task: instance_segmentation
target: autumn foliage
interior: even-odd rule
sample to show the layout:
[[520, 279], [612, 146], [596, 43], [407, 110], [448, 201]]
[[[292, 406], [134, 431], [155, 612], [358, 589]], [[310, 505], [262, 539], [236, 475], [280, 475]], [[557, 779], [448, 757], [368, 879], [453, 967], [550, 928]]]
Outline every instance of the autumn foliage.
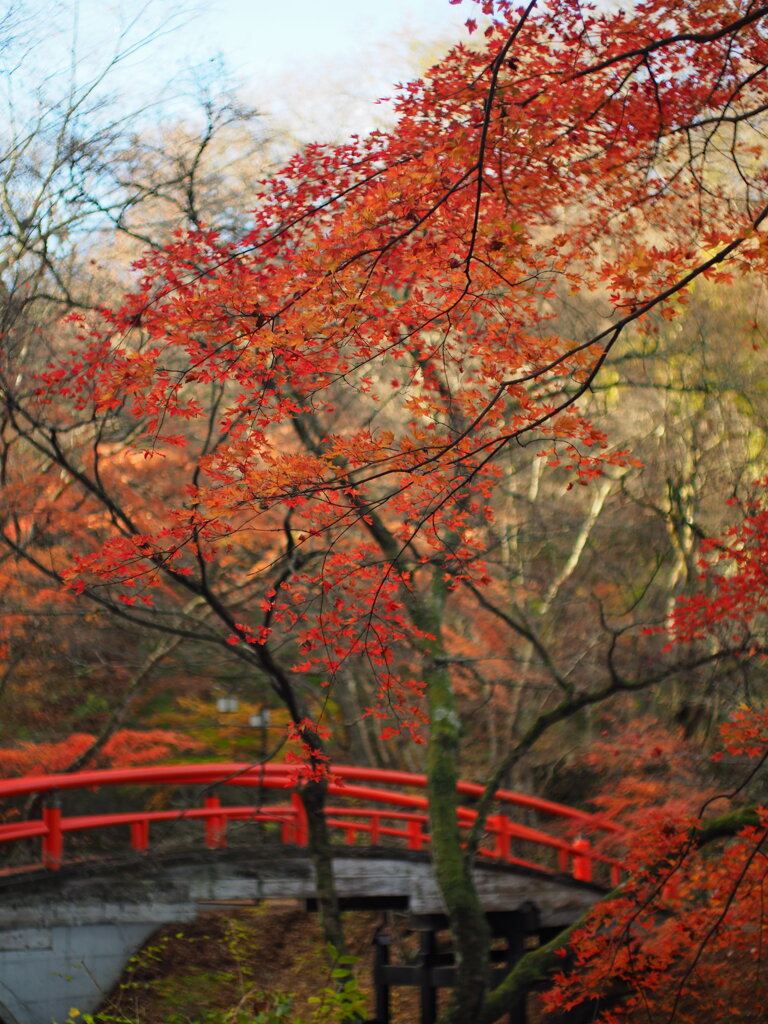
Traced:
[[[201, 744], [180, 733], [157, 729], [146, 730], [119, 730], [108, 739], [89, 763], [89, 767], [130, 767], [144, 764], [161, 763], [181, 756], [188, 757], [200, 752]], [[42, 743], [26, 742], [9, 749], [0, 749], [0, 772], [3, 776], [32, 775], [65, 771], [96, 743], [96, 737], [86, 733], [75, 733], [58, 742]]]
[[672, 617], [671, 631], [676, 643], [687, 643], [706, 638], [737, 650], [745, 656], [764, 655], [766, 638], [766, 611], [768, 607], [768, 510], [764, 504], [768, 478], [756, 483], [748, 500], [742, 502], [732, 498], [729, 504], [739, 518], [723, 536], [706, 540], [702, 545], [700, 562], [702, 587], [697, 593], [679, 602]]
[[[637, 1014], [654, 1014], [665, 1020], [698, 1021], [706, 1014], [712, 1020], [748, 1019], [764, 1001], [764, 948], [768, 932], [763, 908], [768, 877], [763, 849], [768, 831], [768, 814], [763, 807], [741, 812], [732, 810], [737, 792], [726, 792], [702, 801], [694, 809], [688, 792], [687, 808], [659, 792], [656, 804], [635, 807], [627, 819], [625, 863], [630, 878], [595, 909], [568, 942], [573, 959], [567, 971], [559, 973], [545, 1001], [551, 1010], [565, 1010], [589, 1000], [596, 1000], [596, 1019], [608, 1022], [635, 1019]], [[744, 773], [760, 768], [768, 751], [768, 716], [744, 710], [722, 729], [725, 753], [744, 762], [750, 757], [758, 763], [744, 766]]]
[[[752, 1019], [766, 1000], [764, 960], [768, 928], [765, 912], [768, 878], [765, 849], [768, 825], [761, 774], [768, 756], [768, 711], [763, 704], [741, 705], [720, 728], [720, 749], [710, 758], [714, 766], [729, 766], [718, 788], [714, 768], [705, 773], [700, 758], [678, 738], [640, 726], [596, 745], [589, 762], [604, 769], [613, 762], [629, 768], [596, 803], [628, 826], [623, 855], [629, 877], [610, 898], [598, 905], [569, 941], [574, 965], [558, 975], [546, 1003], [553, 1010], [564, 1010], [592, 999], [600, 1009], [598, 1020], [616, 1022], [647, 1014], [669, 1021]], [[679, 601], [670, 623], [676, 644], [703, 638], [729, 645], [736, 657], [762, 657], [768, 593], [765, 587], [766, 519], [762, 484], [754, 488], [754, 498], [740, 510], [744, 516], [723, 537], [707, 543], [701, 563], [700, 592]]]

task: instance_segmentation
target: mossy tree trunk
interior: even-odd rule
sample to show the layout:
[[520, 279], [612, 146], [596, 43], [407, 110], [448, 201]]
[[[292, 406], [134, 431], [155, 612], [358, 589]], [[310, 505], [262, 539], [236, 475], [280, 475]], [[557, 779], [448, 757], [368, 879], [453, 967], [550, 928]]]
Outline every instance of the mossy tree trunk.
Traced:
[[410, 611], [415, 625], [430, 637], [421, 641], [424, 677], [429, 715], [429, 742], [427, 762], [427, 777], [433, 865], [451, 927], [454, 944], [456, 979], [450, 1004], [441, 1018], [441, 1024], [476, 1024], [488, 988], [490, 936], [486, 915], [480, 903], [471, 872], [472, 860], [464, 854], [457, 815], [461, 725], [454, 688], [447, 662], [442, 634], [442, 616], [448, 592], [442, 573], [436, 572], [428, 601], [411, 598]]
[[329, 832], [325, 815], [327, 796], [327, 784], [325, 780], [307, 782], [299, 792], [306, 815], [308, 839], [308, 846], [315, 871], [318, 906], [325, 941], [331, 944], [340, 955], [346, 952], [340, 908], [334, 881], [332, 851]]
[[488, 988], [490, 943], [489, 927], [472, 876], [473, 856], [464, 854], [457, 816], [461, 726], [442, 627], [445, 606], [452, 589], [450, 576], [442, 559], [431, 567], [431, 586], [416, 585], [413, 567], [404, 563], [402, 547], [372, 507], [364, 506], [366, 525], [386, 558], [403, 576], [402, 598], [410, 620], [418, 633], [414, 642], [421, 656], [422, 677], [425, 687], [429, 724], [427, 767], [427, 790], [430, 817], [432, 862], [452, 932], [456, 965], [455, 985], [450, 1004], [441, 1018], [441, 1024], [476, 1024]]

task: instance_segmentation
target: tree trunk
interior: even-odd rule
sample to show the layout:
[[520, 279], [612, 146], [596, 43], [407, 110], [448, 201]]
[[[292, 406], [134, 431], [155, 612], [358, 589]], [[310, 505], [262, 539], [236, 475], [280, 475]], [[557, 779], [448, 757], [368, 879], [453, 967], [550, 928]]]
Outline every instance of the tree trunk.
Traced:
[[430, 728], [427, 761], [427, 777], [433, 865], [453, 934], [456, 975], [450, 1004], [440, 1019], [441, 1024], [475, 1024], [488, 988], [490, 936], [487, 920], [476, 891], [471, 872], [471, 860], [464, 855], [457, 816], [461, 724], [441, 633], [441, 621], [447, 590], [441, 573], [433, 582], [431, 608], [425, 602], [411, 603], [410, 611], [417, 625], [433, 638], [422, 641], [424, 656], [424, 675], [429, 713]]
[[316, 875], [318, 908], [325, 940], [334, 947], [338, 954], [346, 953], [340, 909], [334, 883], [331, 844], [325, 816], [325, 809], [327, 797], [327, 784], [324, 780], [307, 782], [299, 792], [307, 817], [308, 844]]
[[459, 720], [455, 705], [455, 697], [446, 667], [435, 666], [428, 674], [427, 686], [431, 723], [427, 771], [433, 864], [450, 922], [454, 942], [456, 978], [450, 1006], [441, 1018], [441, 1024], [474, 1024], [485, 997], [489, 978], [489, 931], [485, 914], [479, 900], [471, 874], [471, 863], [463, 853], [457, 815]]

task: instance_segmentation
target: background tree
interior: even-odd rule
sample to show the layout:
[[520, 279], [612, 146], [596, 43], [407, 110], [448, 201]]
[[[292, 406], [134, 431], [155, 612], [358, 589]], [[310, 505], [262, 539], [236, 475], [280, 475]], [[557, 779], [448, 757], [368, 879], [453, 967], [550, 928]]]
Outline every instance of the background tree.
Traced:
[[[141, 30], [132, 20], [115, 44], [114, 56], [86, 77], [78, 64], [47, 76], [41, 92], [33, 94], [27, 85], [36, 79], [39, 28], [18, 9], [5, 18], [7, 107], [0, 170], [0, 214], [3, 223], [1, 372], [6, 402], [2, 419], [3, 514], [8, 525], [23, 506], [27, 473], [45, 472], [45, 464], [14, 430], [11, 421], [14, 400], [32, 390], [34, 374], [73, 341], [61, 318], [72, 309], [91, 310], [120, 295], [134, 278], [130, 264], [148, 245], [158, 247], [202, 216], [225, 232], [243, 229], [232, 221], [238, 189], [249, 192], [272, 158], [272, 146], [255, 114], [228, 94], [213, 71], [200, 72], [191, 84], [186, 120], [168, 119], [152, 127], [157, 110], [129, 107], [106, 91], [125, 63], [142, 49], [152, 50], [162, 32], [145, 16]], [[125, 713], [125, 699], [141, 691], [180, 645], [151, 638], [94, 610], [77, 606], [18, 560], [6, 555], [1, 566], [6, 650], [4, 740], [23, 737], [58, 738], [64, 720], [74, 729], [94, 728], [106, 738]], [[66, 488], [54, 485], [46, 494], [48, 512], [36, 501], [37, 521], [14, 522], [17, 537], [31, 529], [51, 565], [62, 557], [70, 535], [80, 528], [77, 503], [68, 505]], [[188, 663], [179, 668], [187, 686], [196, 669]]]
[[[574, 969], [559, 973], [546, 1003], [555, 1014], [581, 1004], [591, 1005], [593, 1018], [607, 1021], [633, 1019], [637, 1013], [661, 1015], [666, 1019], [695, 1019], [705, 1013], [714, 1020], [732, 1020], [734, 1015], [753, 1016], [762, 1004], [765, 930], [765, 784], [761, 770], [768, 755], [765, 703], [762, 693], [752, 705], [744, 702], [721, 727], [721, 749], [713, 756], [708, 787], [700, 788], [679, 777], [687, 764], [703, 780], [702, 768], [680, 749], [656, 733], [644, 747], [633, 738], [638, 763], [629, 775], [623, 769], [601, 806], [627, 821], [626, 856], [631, 875], [603, 904], [597, 906], [569, 937]], [[697, 591], [677, 602], [671, 630], [676, 644], [704, 642], [738, 654], [743, 664], [763, 665], [766, 598], [766, 515], [763, 480], [745, 503], [731, 502], [739, 517], [722, 537], [705, 543]], [[627, 748], [617, 750], [614, 738], [595, 752], [598, 761], [628, 759]], [[677, 781], [660, 785], [659, 766], [664, 773], [677, 772]], [[538, 959], [550, 967], [557, 951], [552, 949]], [[645, 769], [645, 780], [638, 778], [636, 767]]]

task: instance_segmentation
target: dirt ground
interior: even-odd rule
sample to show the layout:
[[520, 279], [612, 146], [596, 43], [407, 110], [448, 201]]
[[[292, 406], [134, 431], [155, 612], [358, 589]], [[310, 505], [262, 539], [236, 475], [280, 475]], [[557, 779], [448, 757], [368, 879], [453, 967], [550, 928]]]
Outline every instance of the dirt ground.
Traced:
[[[203, 912], [195, 922], [162, 928], [133, 959], [115, 990], [100, 1008], [100, 1019], [119, 1024], [239, 1024], [271, 1009], [289, 1024], [299, 1021], [312, 1021], [318, 1007], [308, 1001], [333, 984], [331, 959], [324, 949], [317, 914], [307, 914], [302, 906], [289, 903], [270, 903], [251, 908], [236, 906]], [[410, 961], [417, 953], [416, 937], [407, 933], [403, 916], [356, 912], [344, 915], [350, 954], [358, 958], [353, 970], [367, 999], [366, 1012], [373, 1017], [374, 1007], [371, 980], [374, 932], [383, 925], [393, 936], [392, 961]], [[392, 990], [392, 1019], [395, 1024], [414, 1024], [419, 1018], [417, 989]]]

